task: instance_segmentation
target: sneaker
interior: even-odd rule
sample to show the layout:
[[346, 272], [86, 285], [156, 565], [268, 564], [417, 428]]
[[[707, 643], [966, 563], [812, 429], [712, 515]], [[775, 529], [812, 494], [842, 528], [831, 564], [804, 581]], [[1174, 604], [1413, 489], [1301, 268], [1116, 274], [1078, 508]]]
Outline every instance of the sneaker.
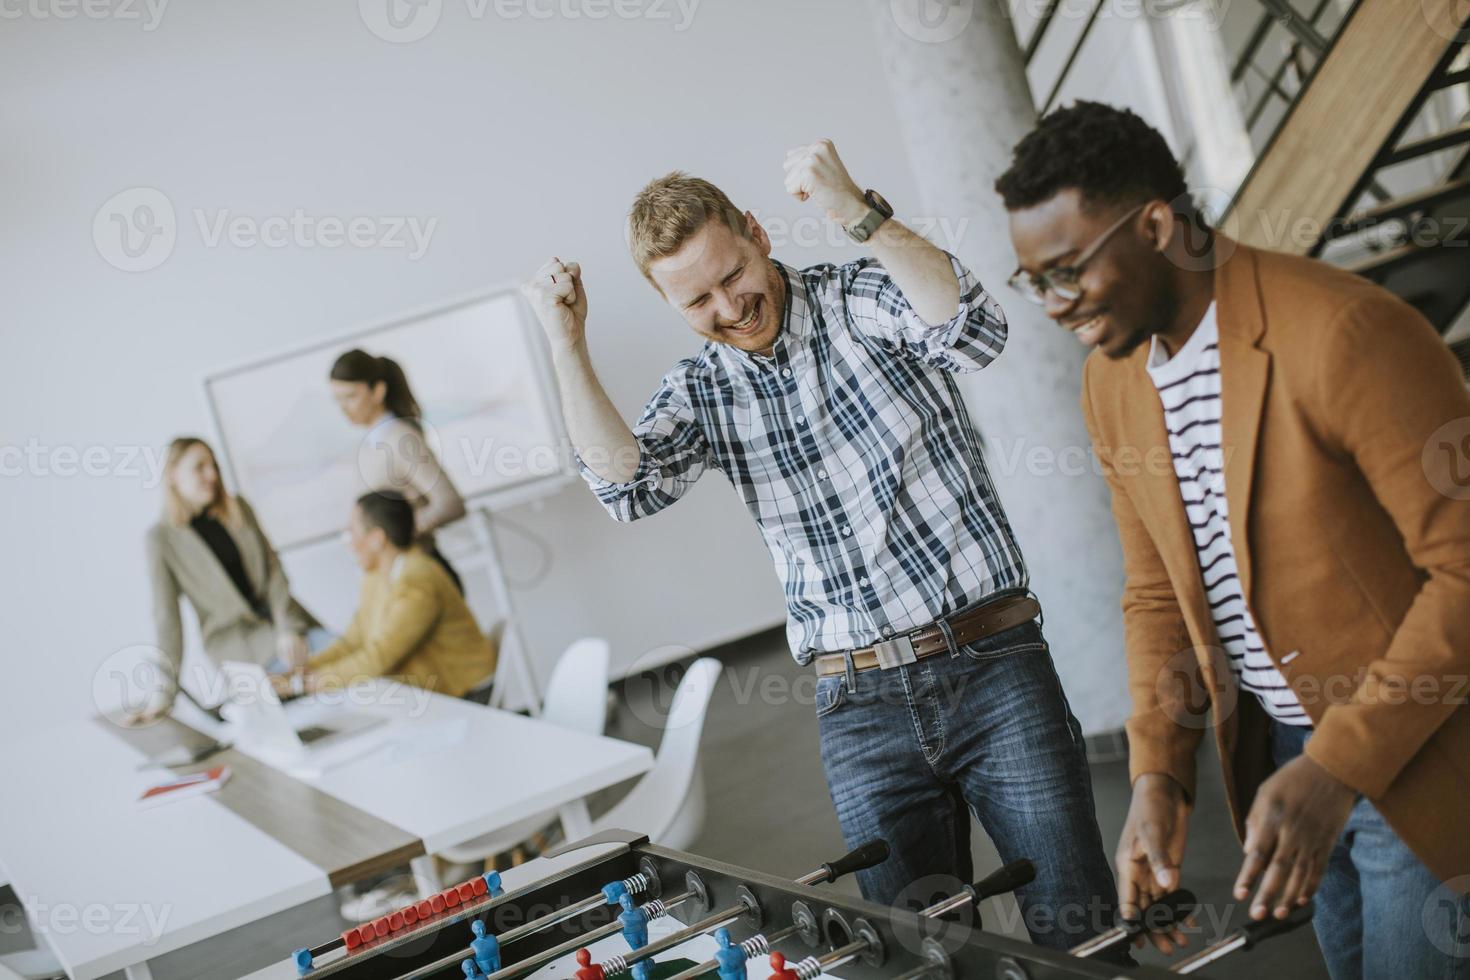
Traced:
[[341, 916], [349, 922], [367, 922], [381, 917], [415, 902], [418, 897], [416, 892], [399, 884], [389, 884], [358, 895], [352, 896], [343, 901], [339, 909]]

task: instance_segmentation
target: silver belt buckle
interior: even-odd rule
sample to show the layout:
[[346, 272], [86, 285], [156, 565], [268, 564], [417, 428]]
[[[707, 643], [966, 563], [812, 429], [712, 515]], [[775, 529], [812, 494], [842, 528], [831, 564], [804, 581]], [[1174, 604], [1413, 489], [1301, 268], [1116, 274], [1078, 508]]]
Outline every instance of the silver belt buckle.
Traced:
[[887, 669], [918, 661], [910, 635], [905, 634], [876, 643], [872, 646], [881, 669]]

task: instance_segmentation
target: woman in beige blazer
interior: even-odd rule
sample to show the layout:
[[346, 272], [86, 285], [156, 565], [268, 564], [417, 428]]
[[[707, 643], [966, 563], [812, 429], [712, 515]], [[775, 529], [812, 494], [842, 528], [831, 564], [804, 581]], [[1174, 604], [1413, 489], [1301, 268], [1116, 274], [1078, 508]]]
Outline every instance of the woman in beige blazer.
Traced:
[[197, 437], [179, 437], [170, 444], [164, 470], [165, 505], [163, 517], [147, 532], [146, 543], [157, 643], [169, 672], [163, 701], [129, 719], [140, 724], [167, 712], [177, 694], [183, 649], [179, 600], [186, 596], [196, 612], [206, 653], [212, 661], [241, 660], [265, 665], [278, 658], [290, 667], [304, 664], [309, 650], [305, 635], [319, 624], [290, 594], [288, 582], [278, 558], [246, 501], [227, 492], [210, 446]]
[[366, 491], [398, 493], [413, 506], [418, 548], [441, 564], [462, 594], [463, 588], [459, 575], [436, 548], [433, 531], [466, 515], [465, 503], [424, 437], [422, 414], [402, 369], [393, 359], [353, 348], [337, 358], [330, 372], [332, 395], [351, 424], [368, 430], [358, 452], [358, 468]]

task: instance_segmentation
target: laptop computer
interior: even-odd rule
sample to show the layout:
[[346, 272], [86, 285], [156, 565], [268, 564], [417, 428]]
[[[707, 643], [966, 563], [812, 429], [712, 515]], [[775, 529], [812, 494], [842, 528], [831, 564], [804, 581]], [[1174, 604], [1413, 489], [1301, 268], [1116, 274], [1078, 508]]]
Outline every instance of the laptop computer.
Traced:
[[222, 711], [236, 729], [235, 746], [268, 761], [318, 770], [355, 758], [379, 747], [381, 739], [366, 734], [386, 726], [386, 719], [337, 704], [328, 704], [309, 696], [293, 699], [289, 707], [277, 696], [262, 665], [228, 660], [222, 665], [232, 695]]

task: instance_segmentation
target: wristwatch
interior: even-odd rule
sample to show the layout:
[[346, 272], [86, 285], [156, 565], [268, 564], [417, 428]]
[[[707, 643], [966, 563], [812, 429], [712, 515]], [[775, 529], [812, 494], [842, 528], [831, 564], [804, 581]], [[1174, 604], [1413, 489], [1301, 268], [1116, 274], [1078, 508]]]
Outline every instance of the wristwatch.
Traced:
[[870, 206], [868, 213], [857, 223], [844, 229], [851, 239], [860, 244], [865, 243], [882, 224], [894, 214], [893, 207], [877, 192], [869, 188], [863, 195], [864, 199]]

